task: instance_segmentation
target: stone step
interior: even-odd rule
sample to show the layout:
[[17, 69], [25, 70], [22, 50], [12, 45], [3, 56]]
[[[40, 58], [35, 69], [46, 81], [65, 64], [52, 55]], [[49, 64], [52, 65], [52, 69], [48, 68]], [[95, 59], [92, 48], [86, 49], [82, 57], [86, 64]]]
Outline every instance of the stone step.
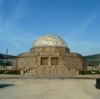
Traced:
[[62, 71], [57, 71], [58, 73], [58, 75], [64, 75]]
[[53, 70], [52, 72], [51, 70], [51, 75], [57, 75], [57, 72]]
[[43, 75], [43, 72], [39, 71], [36, 73], [39, 75]]
[[46, 66], [38, 66], [36, 69], [36, 66], [34, 70], [34, 68], [26, 73], [26, 74], [39, 75], [64, 75], [75, 74], [76, 72], [76, 70], [75, 69], [71, 69], [71, 71], [67, 68], [64, 66], [60, 67], [62, 66], [50, 66], [52, 67]]

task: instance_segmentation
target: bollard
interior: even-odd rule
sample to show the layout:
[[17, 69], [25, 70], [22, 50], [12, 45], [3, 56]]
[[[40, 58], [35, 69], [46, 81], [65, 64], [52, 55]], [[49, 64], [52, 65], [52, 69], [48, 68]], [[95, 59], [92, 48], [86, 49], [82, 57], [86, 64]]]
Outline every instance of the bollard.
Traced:
[[24, 74], [23, 70], [20, 70], [20, 74]]
[[24, 74], [26, 73], [26, 69], [23, 70]]
[[97, 78], [96, 81], [96, 88], [100, 89], [100, 78]]

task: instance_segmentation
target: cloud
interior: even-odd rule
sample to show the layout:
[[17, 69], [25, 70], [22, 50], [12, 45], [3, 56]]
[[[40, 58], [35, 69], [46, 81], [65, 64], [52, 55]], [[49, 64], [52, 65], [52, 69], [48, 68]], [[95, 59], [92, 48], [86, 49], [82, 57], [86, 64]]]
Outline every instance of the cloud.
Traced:
[[70, 48], [71, 52], [74, 52], [79, 53], [83, 55], [90, 55], [91, 54], [90, 50], [91, 52], [91, 47], [93, 47], [95, 51], [93, 52], [95, 53], [99, 53], [100, 51], [99, 52], [100, 46], [100, 44], [98, 42], [96, 43], [85, 41], [83, 41], [79, 39], [78, 41], [79, 36], [80, 37], [82, 38], [82, 36], [80, 36], [86, 32], [84, 32], [85, 30], [89, 25], [96, 17], [97, 15], [96, 14], [92, 16], [83, 24], [84, 25], [80, 27], [80, 28], [73, 31], [66, 36], [64, 37], [66, 42], [68, 43], [68, 47]]
[[25, 10], [24, 12], [25, 6], [25, 2], [22, 0], [20, 0], [19, 4], [16, 4], [12, 9], [9, 14], [10, 15], [5, 15], [2, 11], [2, 15], [7, 17], [6, 18], [6, 19], [1, 18], [3, 19], [1, 20], [4, 20], [4, 24], [5, 26], [3, 27], [8, 28], [9, 28], [13, 26], [14, 24], [15, 26], [15, 22], [18, 22], [16, 21], [24, 17], [25, 15]]
[[84, 26], [82, 26], [68, 34], [67, 36], [66, 34], [66, 38], [74, 39], [80, 36], [84, 33], [86, 33], [84, 31], [89, 25], [96, 17], [98, 15], [94, 15], [90, 17], [83, 25]]
[[94, 54], [99, 53], [100, 53], [100, 49], [99, 51], [100, 47], [100, 46], [99, 42], [95, 43], [86, 41], [78, 41], [80, 42], [74, 41], [74, 42], [70, 40], [66, 40], [68, 41], [64, 40], [68, 43], [68, 46], [71, 52], [79, 53], [83, 55], [90, 55], [91, 53], [91, 48], [95, 49], [93, 51]]
[[77, 29], [73, 30], [72, 32], [65, 36], [72, 39], [74, 39], [80, 36], [85, 33], [84, 31], [91, 23], [98, 15], [98, 14], [100, 11], [99, 12], [100, 8], [100, 4], [98, 4], [98, 5], [94, 10], [91, 15], [87, 20], [88, 21], [84, 22], [84, 24]]
[[[22, 49], [23, 47], [22, 48], [23, 43], [32, 42], [33, 42], [33, 39], [34, 41], [36, 37], [33, 37], [31, 32], [29, 32], [31, 33], [27, 32], [18, 26], [19, 25], [14, 22], [24, 17], [26, 13], [24, 13], [25, 7], [24, 9], [25, 4], [26, 3], [22, 0], [21, 1], [16, 7], [12, 8], [13, 9], [9, 16], [8, 15], [7, 19], [4, 19], [2, 17], [3, 13], [0, 14], [0, 39], [4, 42], [6, 42], [16, 47], [17, 48]], [[3, 20], [4, 20], [6, 21], [4, 22]], [[1, 4], [1, 0], [0, 2]]]
[[97, 14], [93, 15], [89, 18], [87, 22], [85, 22], [85, 24], [81, 27], [80, 31], [81, 29], [81, 31], [87, 28], [92, 21], [96, 18]]
[[7, 29], [4, 31], [3, 32], [2, 36], [0, 36], [1, 39], [6, 42], [14, 46], [19, 49], [22, 49], [23, 48], [23, 44], [33, 42], [34, 41], [36, 37], [32, 37], [34, 36], [30, 33], [26, 33], [28, 32], [20, 33], [23, 32], [19, 30], [21, 29], [18, 29], [19, 31], [18, 35], [17, 33], [13, 33], [13, 31], [7, 31]]
[[85, 21], [83, 25], [82, 25], [77, 29], [73, 31], [64, 37], [66, 42], [68, 43], [69, 47], [70, 48], [72, 52], [76, 52], [81, 53], [84, 55], [90, 55], [91, 53], [91, 48], [92, 46], [94, 50], [94, 54], [99, 53], [100, 53], [100, 49], [99, 51], [100, 47], [100, 46], [99, 42], [95, 42], [91, 41], [92, 42], [87, 41], [83, 41], [79, 39], [78, 41], [79, 36], [80, 37], [82, 38], [82, 34], [85, 34], [85, 29], [87, 29], [89, 25], [90, 25], [93, 20], [95, 20], [98, 15], [100, 11], [100, 4], [98, 4], [98, 5], [94, 10], [91, 15], [90, 18], [88, 18], [86, 22]]

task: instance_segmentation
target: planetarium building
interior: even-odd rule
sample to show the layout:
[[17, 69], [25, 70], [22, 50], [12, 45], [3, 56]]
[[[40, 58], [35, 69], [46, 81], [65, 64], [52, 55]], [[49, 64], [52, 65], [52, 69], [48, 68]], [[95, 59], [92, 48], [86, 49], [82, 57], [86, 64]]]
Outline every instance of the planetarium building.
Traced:
[[39, 37], [39, 38], [35, 40], [35, 41], [30, 49], [30, 52], [22, 53], [17, 56], [18, 57], [13, 60], [13, 68], [16, 69], [16, 68], [21, 70], [25, 68], [30, 68], [30, 72], [29, 70], [28, 74], [41, 75], [61, 75], [65, 74], [64, 75], [68, 74], [75, 73], [78, 71], [76, 70], [81, 70], [83, 66], [83, 59], [81, 55], [77, 53], [74, 53], [70, 52], [70, 50], [67, 45], [65, 41], [60, 37], [54, 34], [46, 34]]

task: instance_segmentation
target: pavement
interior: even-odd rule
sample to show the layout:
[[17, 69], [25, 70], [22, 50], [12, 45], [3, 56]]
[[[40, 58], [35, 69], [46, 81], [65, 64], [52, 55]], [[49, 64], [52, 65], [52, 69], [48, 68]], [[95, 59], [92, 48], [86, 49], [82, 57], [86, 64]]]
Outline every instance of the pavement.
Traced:
[[10, 75], [4, 74], [0, 74], [0, 78], [6, 78], [4, 79], [9, 78], [61, 78], [59, 77], [64, 78], [77, 79], [93, 79], [100, 78], [100, 75], [62, 75], [58, 76], [57, 74], [57, 76], [53, 75], [55, 76], [51, 75], [24, 75], [26, 74], [20, 75], [14, 75], [8, 74]]
[[[35, 76], [29, 75], [31, 76], [25, 75], [0, 75], [0, 99], [100, 99], [100, 89], [98, 89], [95, 87], [96, 83], [96, 78], [100, 78], [100, 76], [94, 75], [91, 77], [90, 75], [88, 76], [85, 75], [87, 78], [86, 80], [84, 76], [83, 78], [83, 75], [72, 75], [65, 77], [51, 77], [47, 76], [43, 77], [38, 77], [39, 75], [37, 77]], [[78, 79], [73, 79], [76, 77]], [[89, 76], [90, 79], [88, 79]], [[69, 80], [68, 78], [69, 76]]]

